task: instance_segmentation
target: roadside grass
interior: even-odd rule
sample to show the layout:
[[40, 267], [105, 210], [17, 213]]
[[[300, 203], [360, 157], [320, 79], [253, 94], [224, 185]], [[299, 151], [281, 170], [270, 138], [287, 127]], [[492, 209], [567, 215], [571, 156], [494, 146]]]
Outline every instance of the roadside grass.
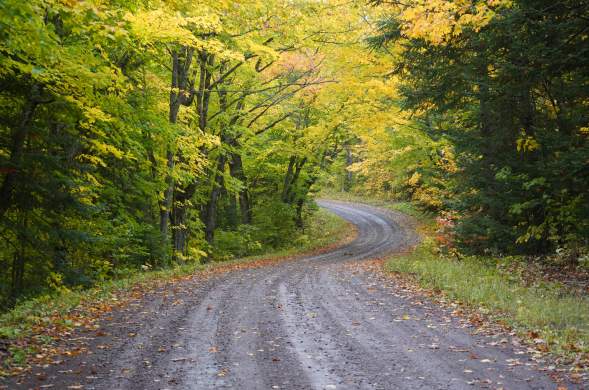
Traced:
[[308, 218], [305, 232], [292, 242], [291, 246], [281, 250], [265, 254], [227, 261], [214, 261], [206, 264], [194, 263], [185, 264], [162, 270], [139, 271], [119, 279], [106, 282], [87, 290], [66, 290], [24, 301], [11, 310], [0, 315], [0, 377], [21, 373], [33, 356], [51, 349], [49, 346], [66, 332], [81, 326], [92, 326], [96, 317], [122, 303], [124, 295], [133, 291], [149, 291], [160, 285], [201, 272], [213, 271], [222, 267], [243, 266], [262, 261], [270, 261], [302, 255], [327, 247], [334, 246], [351, 238], [354, 233], [353, 225], [342, 218], [320, 208]]
[[167, 269], [147, 272], [138, 272], [121, 279], [108, 281], [88, 290], [66, 290], [24, 301], [11, 310], [0, 316], [0, 347], [4, 346], [6, 350], [4, 357], [0, 349], [0, 377], [8, 375], [12, 372], [18, 372], [27, 362], [31, 355], [38, 354], [43, 347], [50, 344], [58, 337], [60, 332], [78, 327], [82, 325], [79, 311], [83, 311], [93, 308], [102, 312], [106, 306], [110, 307], [119, 300], [121, 293], [128, 291], [135, 287], [144, 287], [153, 286], [156, 281], [169, 280], [203, 270], [205, 266], [198, 264], [187, 264]]
[[589, 353], [589, 298], [572, 295], [555, 283], [545, 282], [530, 286], [526, 286], [517, 274], [510, 274], [502, 270], [501, 264], [512, 260], [478, 257], [452, 258], [435, 253], [435, 246], [432, 239], [426, 239], [413, 253], [392, 258], [385, 265], [387, 271], [411, 275], [422, 287], [443, 291], [448, 298], [459, 301], [472, 308], [491, 315], [493, 319], [507, 324], [527, 339], [534, 343], [536, 348], [542, 352], [551, 352], [568, 356]]
[[449, 299], [460, 302], [470, 308], [488, 316], [498, 323], [507, 325], [517, 332], [519, 336], [531, 342], [538, 351], [552, 353], [572, 361], [578, 359], [578, 365], [589, 366], [589, 296], [571, 292], [559, 283], [536, 280], [532, 283], [524, 278], [522, 273], [512, 272], [515, 258], [496, 258], [476, 256], [458, 257], [441, 254], [438, 245], [434, 239], [436, 232], [435, 214], [420, 211], [411, 202], [399, 202], [383, 199], [365, 199], [360, 196], [343, 192], [323, 191], [320, 197], [338, 200], [363, 203], [402, 212], [413, 217], [419, 223], [418, 230], [424, 239], [412, 253], [394, 256], [385, 263], [385, 270], [403, 275], [424, 288], [444, 293]]

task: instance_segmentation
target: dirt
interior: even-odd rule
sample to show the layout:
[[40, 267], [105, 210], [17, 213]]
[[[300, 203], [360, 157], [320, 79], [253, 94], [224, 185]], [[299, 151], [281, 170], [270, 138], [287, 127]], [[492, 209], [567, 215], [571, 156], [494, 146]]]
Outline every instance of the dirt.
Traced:
[[65, 359], [61, 362], [37, 368], [23, 379], [3, 385], [17, 389], [35, 388], [134, 389], [468, 389], [476, 388], [511, 389], [556, 389], [557, 385], [525, 351], [508, 341], [477, 334], [475, 327], [467, 325], [447, 309], [414, 297], [378, 273], [363, 265], [383, 256], [410, 249], [418, 240], [409, 219], [402, 214], [362, 205], [322, 200], [321, 205], [357, 225], [358, 235], [354, 241], [329, 252], [252, 269], [244, 269], [213, 276], [207, 279], [197, 278], [179, 283], [173, 288], [154, 292], [103, 319], [99, 331], [73, 334], [71, 343], [85, 343], [90, 352]]

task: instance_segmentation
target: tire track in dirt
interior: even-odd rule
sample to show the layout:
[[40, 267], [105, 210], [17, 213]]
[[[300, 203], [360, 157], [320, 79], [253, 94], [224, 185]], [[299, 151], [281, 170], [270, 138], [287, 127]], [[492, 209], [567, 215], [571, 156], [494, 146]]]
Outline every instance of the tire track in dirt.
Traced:
[[[464, 389], [483, 388], [526, 389], [555, 389], [556, 385], [543, 373], [536, 369], [527, 355], [523, 355], [510, 346], [489, 346], [486, 336], [474, 335], [443, 309], [427, 302], [416, 304], [411, 297], [400, 293], [392, 281], [387, 281], [360, 266], [368, 260], [409, 249], [419, 240], [407, 217], [402, 214], [359, 204], [321, 200], [321, 205], [355, 224], [359, 233], [355, 240], [329, 252], [257, 268], [231, 272], [213, 277], [205, 281], [187, 281], [178, 292], [175, 305], [155, 299], [143, 301], [141, 324], [133, 328], [104, 324], [110, 335], [110, 348], [66, 361], [61, 367], [47, 367], [47, 382], [61, 389], [75, 384], [87, 389], [385, 389]], [[124, 336], [131, 331], [138, 334], [131, 339]], [[15, 388], [28, 388], [33, 380]]]

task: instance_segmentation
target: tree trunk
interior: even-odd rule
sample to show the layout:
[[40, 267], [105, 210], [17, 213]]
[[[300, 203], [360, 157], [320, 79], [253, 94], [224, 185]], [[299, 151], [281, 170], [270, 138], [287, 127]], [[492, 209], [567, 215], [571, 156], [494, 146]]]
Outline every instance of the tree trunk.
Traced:
[[296, 195], [295, 190], [295, 186], [301, 173], [303, 168], [307, 161], [307, 158], [305, 157], [298, 161], [297, 160], [296, 156], [292, 156], [289, 161], [289, 164], [285, 178], [284, 183], [282, 195], [282, 201], [285, 203], [291, 204], [295, 201]]
[[297, 227], [297, 228], [302, 229], [304, 228], [303, 214], [304, 198], [303, 199], [302, 197], [297, 200], [296, 213], [295, 223]]
[[252, 214], [247, 179], [243, 167], [242, 157], [237, 153], [232, 153], [230, 157], [229, 164], [230, 173], [232, 177], [237, 179], [242, 182], [243, 187], [238, 194], [241, 219], [242, 224], [252, 224]]
[[284, 180], [283, 189], [282, 193], [281, 198], [284, 203], [288, 203], [290, 191], [291, 191], [290, 186], [291, 188], [294, 172], [294, 167], [296, 162], [296, 158], [295, 156], [291, 156], [289, 162], [289, 163], [286, 174]]
[[[176, 124], [179, 111], [182, 105], [189, 106], [192, 102], [195, 94], [189, 81], [189, 71], [192, 64], [194, 49], [187, 47], [172, 51], [172, 75], [171, 88], [169, 96], [169, 123]], [[163, 200], [160, 204], [160, 231], [165, 243], [168, 238], [168, 229], [174, 196], [175, 184], [173, 177], [173, 172], [175, 165], [175, 154], [171, 145], [168, 145], [166, 153], [166, 188], [164, 192]]]
[[229, 201], [229, 205], [227, 213], [228, 225], [235, 229], [239, 225], [239, 221], [237, 209], [237, 195], [230, 193], [229, 194], [226, 190], [225, 194], [228, 195]]
[[176, 204], [173, 210], [172, 217], [173, 225], [174, 227], [172, 231], [173, 237], [173, 256], [174, 260], [180, 260], [181, 256], [187, 256], [187, 240], [188, 236], [187, 221], [187, 209], [186, 205], [182, 204], [183, 205]]
[[194, 195], [197, 187], [196, 181], [180, 191], [175, 191], [174, 206], [171, 212], [173, 229], [172, 228], [173, 244], [173, 256], [174, 260], [180, 260], [180, 256], [188, 256], [188, 238], [190, 232], [188, 226], [188, 213], [190, 205], [190, 201]]
[[[196, 91], [188, 84], [188, 74], [189, 66], [177, 67], [183, 76], [178, 79], [180, 92], [174, 93], [173, 91], [170, 93], [178, 98], [182, 105], [191, 105], [195, 96], [197, 109], [199, 116], [199, 129], [205, 132], [207, 124], [209, 100], [210, 100], [210, 87], [212, 74], [209, 68], [214, 64], [214, 56], [208, 54], [205, 52], [198, 54], [199, 68], [200, 70], [198, 91]], [[173, 216], [172, 225], [174, 259], [179, 254], [186, 255], [188, 247], [187, 244], [190, 232], [187, 225], [188, 219], [188, 209], [189, 203], [196, 191], [198, 182], [196, 178], [192, 182], [185, 186], [176, 188], [174, 183], [172, 183], [172, 192], [174, 201], [170, 205], [171, 212]], [[187, 52], [185, 61], [192, 60], [192, 52]], [[177, 158], [182, 161], [183, 157], [180, 152]], [[173, 119], [175, 124], [176, 117]]]
[[309, 191], [312, 186], [314, 185], [318, 178], [318, 176], [313, 174], [306, 180], [302, 186], [302, 191], [300, 191], [299, 196], [297, 200], [297, 204], [295, 222], [296, 226], [301, 229], [305, 229], [304, 228], [303, 207]]
[[225, 167], [226, 160], [225, 156], [220, 156], [217, 161], [217, 165], [213, 185], [208, 203], [207, 203], [204, 215], [205, 233], [205, 238], [208, 243], [212, 243], [214, 238], [214, 231], [216, 227], [216, 219], [218, 199], [223, 187], [223, 174]]
[[247, 189], [243, 189], [239, 194], [239, 203], [241, 216], [241, 220], [243, 224], [250, 224], [253, 222], [253, 218], [251, 202], [249, 192]]
[[170, 211], [172, 207], [174, 191], [174, 182], [172, 174], [175, 165], [174, 160], [174, 153], [168, 149], [166, 156], [167, 163], [166, 164], [167, 173], [166, 178], [166, 188], [164, 192], [164, 198], [160, 204], [160, 232], [164, 240], [167, 240], [168, 234], [168, 229], [170, 217]]

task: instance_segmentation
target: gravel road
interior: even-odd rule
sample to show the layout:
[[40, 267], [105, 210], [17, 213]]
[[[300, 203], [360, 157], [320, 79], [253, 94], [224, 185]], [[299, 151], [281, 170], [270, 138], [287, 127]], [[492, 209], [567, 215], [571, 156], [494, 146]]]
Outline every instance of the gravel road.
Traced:
[[185, 281], [169, 294], [154, 293], [137, 301], [101, 324], [107, 336], [87, 340], [92, 353], [78, 356], [32, 374], [19, 388], [53, 385], [57, 389], [77, 388], [92, 389], [446, 389], [500, 388], [507, 389], [557, 389], [555, 383], [544, 373], [536, 369], [533, 360], [510, 342], [489, 336], [475, 335], [475, 329], [445, 309], [419, 299], [367, 266], [372, 259], [409, 248], [417, 242], [417, 236], [410, 227], [410, 219], [400, 214], [363, 205], [322, 200], [320, 205], [356, 224], [359, 235], [353, 242], [330, 252], [258, 268], [229, 272], [201, 281]]

